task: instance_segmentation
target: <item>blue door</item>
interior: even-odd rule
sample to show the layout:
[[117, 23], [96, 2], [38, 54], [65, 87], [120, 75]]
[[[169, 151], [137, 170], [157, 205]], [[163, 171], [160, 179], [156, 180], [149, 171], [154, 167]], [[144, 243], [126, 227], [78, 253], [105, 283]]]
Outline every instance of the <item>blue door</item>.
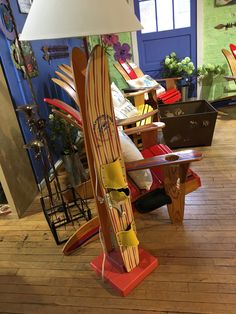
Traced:
[[196, 40], [196, 15], [197, 11], [196, 4], [197, 0], [134, 0], [135, 12], [144, 27], [142, 31], [138, 32], [138, 41], [139, 59], [140, 67], [144, 73], [156, 78], [160, 78], [160, 73], [161, 63], [166, 56], [172, 52], [176, 52], [177, 56], [181, 58], [190, 57], [195, 66], [197, 65]]

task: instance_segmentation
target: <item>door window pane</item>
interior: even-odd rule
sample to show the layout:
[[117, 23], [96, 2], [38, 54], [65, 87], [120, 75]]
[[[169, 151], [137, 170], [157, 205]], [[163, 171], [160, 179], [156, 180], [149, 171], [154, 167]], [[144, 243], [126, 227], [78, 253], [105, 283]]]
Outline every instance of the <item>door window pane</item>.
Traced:
[[175, 29], [182, 28], [190, 27], [191, 26], [190, 17], [190, 0], [174, 0], [174, 13]]
[[157, 11], [157, 15], [158, 31], [162, 31], [171, 30], [173, 29], [173, 9], [172, 0], [156, 0], [156, 5], [157, 5], [156, 9]]
[[142, 33], [145, 33], [156, 32], [156, 24], [155, 5], [155, 0], [146, 0], [142, 1], [139, 1], [140, 17], [140, 21], [144, 29], [141, 30]]

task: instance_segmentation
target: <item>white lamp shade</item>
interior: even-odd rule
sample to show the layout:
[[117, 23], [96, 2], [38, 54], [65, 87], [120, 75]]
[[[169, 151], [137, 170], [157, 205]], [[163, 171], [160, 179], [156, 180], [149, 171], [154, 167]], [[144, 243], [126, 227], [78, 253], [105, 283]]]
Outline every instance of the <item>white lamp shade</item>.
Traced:
[[142, 27], [132, 10], [125, 0], [34, 0], [21, 34], [20, 40], [29, 40], [52, 39], [59, 38], [82, 37], [92, 35], [96, 35], [116, 33], [140, 30]]

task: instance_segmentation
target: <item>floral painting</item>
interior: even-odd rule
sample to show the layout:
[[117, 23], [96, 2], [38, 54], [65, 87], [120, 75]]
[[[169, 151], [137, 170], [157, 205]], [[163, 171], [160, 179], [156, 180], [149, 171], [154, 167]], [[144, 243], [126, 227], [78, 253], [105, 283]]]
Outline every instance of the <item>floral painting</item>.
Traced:
[[215, 5], [218, 6], [223, 6], [232, 4], [236, 4], [236, 0], [215, 0]]
[[100, 36], [89, 36], [89, 51], [91, 51], [94, 46], [98, 44], [104, 48], [108, 58], [109, 66], [109, 70], [111, 81], [115, 82], [115, 84], [119, 86], [120, 89], [127, 88], [127, 84], [114, 66], [114, 63], [120, 60], [124, 61], [132, 59], [131, 37], [130, 33], [121, 33], [119, 34], [107, 34]]
[[103, 35], [101, 39], [102, 39], [102, 42], [105, 49], [108, 53], [109, 55], [109, 47], [113, 50], [114, 54], [113, 56], [115, 61], [121, 60], [125, 62], [126, 60], [130, 60], [132, 56], [131, 51], [130, 53], [131, 48], [129, 44], [128, 43], [124, 43], [122, 44], [119, 40], [119, 39], [118, 35], [114, 34], [110, 34], [108, 35]]

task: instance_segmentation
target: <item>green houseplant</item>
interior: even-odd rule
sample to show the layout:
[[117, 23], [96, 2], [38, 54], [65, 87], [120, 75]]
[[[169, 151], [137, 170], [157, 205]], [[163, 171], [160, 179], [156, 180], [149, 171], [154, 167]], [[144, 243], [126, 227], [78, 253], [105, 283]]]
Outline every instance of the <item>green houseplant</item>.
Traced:
[[49, 115], [49, 121], [50, 137], [52, 144], [53, 147], [56, 153], [58, 153], [62, 155], [67, 155], [73, 153], [75, 150], [75, 145], [77, 137], [78, 130], [72, 125], [63, 119], [57, 116], [57, 115], [53, 113]]
[[186, 58], [181, 59], [177, 56], [175, 52], [172, 52], [172, 53], [166, 56], [162, 63], [161, 76], [166, 78], [167, 77], [182, 77], [182, 84], [186, 84], [190, 82], [194, 75], [195, 69], [195, 67], [193, 63], [189, 57], [184, 57]]
[[221, 65], [211, 64], [208, 64], [200, 66], [197, 68], [197, 72], [196, 74], [199, 80], [200, 81], [206, 79], [212, 79], [217, 76], [220, 75], [225, 74], [225, 70], [224, 69]]
[[161, 77], [183, 77], [178, 86], [182, 89], [182, 96], [187, 93], [189, 88], [192, 90], [197, 80], [201, 84], [205, 85], [209, 85], [213, 83], [213, 79], [219, 75], [225, 74], [224, 68], [220, 65], [214, 64], [204, 64], [200, 66], [196, 69], [193, 63], [189, 57], [185, 57], [181, 60], [174, 51], [172, 53], [166, 56], [162, 62]]
[[170, 53], [172, 54], [167, 55], [163, 61], [161, 62], [162, 66], [161, 73], [162, 77], [181, 77], [185, 80], [186, 84], [187, 82], [191, 82], [196, 77], [200, 80], [219, 75], [226, 73], [221, 65], [213, 64], [204, 64], [200, 66], [196, 69], [193, 63], [189, 57], [185, 57], [181, 59], [177, 56], [175, 52]]

